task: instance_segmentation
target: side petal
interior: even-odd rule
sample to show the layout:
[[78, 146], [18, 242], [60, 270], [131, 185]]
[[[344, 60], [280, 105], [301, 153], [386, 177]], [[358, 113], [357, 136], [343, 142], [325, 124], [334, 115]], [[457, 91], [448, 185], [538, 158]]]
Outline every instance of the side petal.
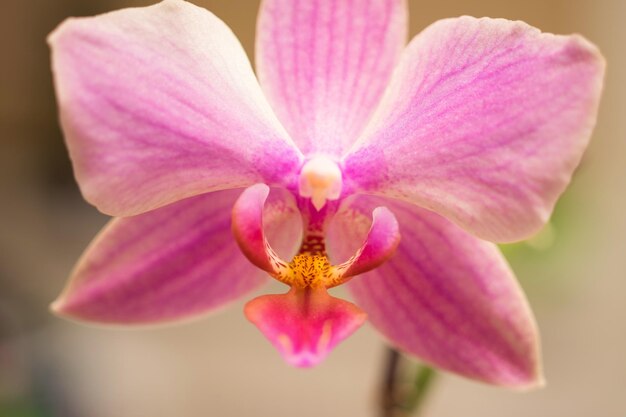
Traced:
[[282, 122], [304, 153], [321, 152], [338, 156], [354, 142], [377, 104], [406, 42], [408, 11], [406, 0], [330, 0], [263, 0], [257, 24], [256, 53], [257, 72], [262, 86]]
[[282, 262], [274, 252], [272, 248], [269, 244], [265, 235], [263, 218], [265, 202], [269, 194], [270, 190], [266, 184], [256, 184], [245, 189], [241, 194], [233, 206], [232, 213], [232, 229], [233, 235], [242, 252], [250, 262], [259, 268], [269, 273], [276, 272], [279, 262]]
[[53, 69], [62, 125], [77, 179], [85, 198], [105, 213], [116, 216], [135, 215], [187, 197], [211, 191], [245, 186], [258, 182], [283, 185], [298, 173], [301, 155], [274, 115], [263, 95], [240, 43], [224, 23], [208, 11], [181, 0], [166, 0], [151, 7], [126, 9], [94, 17], [68, 19], [50, 35]]
[[344, 189], [348, 192], [357, 190], [402, 199], [435, 211], [482, 238], [494, 241], [514, 241], [528, 237], [539, 230], [549, 217], [557, 199], [567, 185], [585, 150], [595, 123], [605, 66], [603, 58], [593, 45], [580, 36], [558, 36], [543, 33], [523, 23], [497, 19], [462, 17], [437, 22], [418, 35], [407, 48], [381, 104], [361, 139], [344, 159]]
[[[228, 190], [193, 197], [138, 216], [114, 219], [103, 230], [86, 251], [77, 265], [65, 290], [53, 306], [55, 313], [75, 319], [105, 323], [126, 324], [145, 324], [184, 319], [212, 311], [251, 291], [266, 281], [264, 273], [249, 263], [241, 253], [231, 235], [230, 224], [230, 209], [241, 190]], [[293, 251], [299, 242], [292, 235], [290, 226], [299, 222], [298, 213], [286, 193], [266, 205], [268, 234], [277, 248]]]
[[366, 215], [373, 206], [384, 204], [394, 212], [400, 224], [402, 240], [394, 256], [375, 270], [354, 278], [348, 285], [359, 307], [367, 313], [372, 323], [394, 346], [434, 366], [474, 379], [493, 384], [518, 388], [529, 388], [542, 383], [537, 326], [524, 295], [506, 262], [495, 245], [473, 237], [439, 215], [405, 203], [379, 200], [371, 197], [359, 197], [337, 215], [329, 240], [329, 249], [336, 257], [348, 256], [354, 248], [352, 241], [358, 241], [367, 229]]
[[376, 207], [372, 213], [372, 223], [364, 242], [354, 255], [347, 261], [338, 266], [345, 269], [342, 274], [342, 279], [341, 283], [346, 282], [348, 278], [364, 273], [378, 267], [393, 256], [401, 240], [400, 235], [398, 221], [392, 212], [386, 207]]

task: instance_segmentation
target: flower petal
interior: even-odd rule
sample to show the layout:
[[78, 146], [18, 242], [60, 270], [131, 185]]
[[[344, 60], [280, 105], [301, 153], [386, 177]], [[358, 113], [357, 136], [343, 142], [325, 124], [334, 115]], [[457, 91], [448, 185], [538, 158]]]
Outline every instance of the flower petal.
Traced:
[[269, 244], [265, 236], [263, 219], [265, 202], [269, 194], [270, 188], [264, 184], [256, 184], [245, 189], [238, 198], [233, 206], [232, 213], [232, 230], [235, 240], [239, 246], [241, 251], [252, 264], [265, 271], [271, 273], [276, 270], [276, 264], [279, 260]]
[[[107, 323], [130, 324], [152, 323], [182, 319], [211, 311], [249, 292], [266, 281], [265, 274], [247, 261], [232, 238], [230, 227], [230, 209], [241, 190], [228, 190], [193, 197], [135, 217], [113, 219], [86, 251], [73, 273], [66, 289], [52, 307], [58, 314], [77, 319]], [[266, 229], [275, 246], [281, 250], [295, 251], [299, 242], [293, 238], [292, 226], [300, 223], [299, 214], [287, 192], [283, 194], [273, 193], [274, 199], [266, 204]]]
[[346, 268], [342, 275], [347, 278], [355, 276], [371, 270], [381, 265], [393, 256], [400, 242], [399, 226], [397, 220], [392, 212], [387, 207], [376, 207], [372, 213], [372, 223], [364, 242], [352, 257], [341, 265]]
[[349, 1], [301, 0], [263, 0], [257, 24], [256, 53], [257, 72], [262, 86], [282, 122], [304, 153], [321, 152], [338, 156], [355, 140], [378, 103], [406, 41], [408, 10], [405, 0], [353, 0]]
[[382, 202], [375, 197], [360, 197], [341, 210], [332, 226], [328, 248], [335, 256], [344, 257], [352, 253], [354, 242], [359, 240], [367, 230], [367, 214], [372, 207], [385, 203], [395, 214], [400, 224], [402, 239], [394, 257], [373, 271], [356, 277], [348, 284], [359, 306], [367, 313], [372, 323], [396, 347], [437, 367], [488, 383], [519, 388], [527, 388], [541, 383], [539, 344], [536, 324], [523, 293], [506, 262], [495, 245], [473, 237], [439, 215], [405, 203], [389, 201]]
[[494, 241], [512, 241], [525, 238], [536, 232], [548, 219], [557, 199], [568, 183], [583, 154], [595, 123], [604, 72], [604, 60], [594, 46], [580, 36], [557, 36], [543, 33], [523, 23], [497, 19], [463, 17], [439, 21], [425, 30], [410, 43], [394, 75], [382, 103], [362, 137], [344, 161], [345, 193], [357, 190], [403, 199], [438, 212], [479, 237]]
[[245, 186], [257, 182], [284, 184], [296, 177], [301, 156], [274, 115], [263, 95], [241, 45], [227, 26], [210, 12], [180, 0], [167, 0], [154, 6], [121, 10], [95, 17], [69, 19], [50, 35], [55, 83], [63, 127], [78, 182], [86, 199], [108, 215], [123, 216], [138, 214], [190, 196], [211, 191]]

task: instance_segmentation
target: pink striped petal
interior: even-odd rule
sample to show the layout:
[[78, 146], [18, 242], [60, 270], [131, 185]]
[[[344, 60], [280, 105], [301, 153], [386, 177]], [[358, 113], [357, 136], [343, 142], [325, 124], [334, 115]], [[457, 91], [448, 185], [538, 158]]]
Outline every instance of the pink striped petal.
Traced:
[[138, 214], [187, 197], [210, 191], [246, 186], [258, 182], [284, 185], [297, 177], [301, 156], [274, 115], [262, 93], [241, 45], [227, 26], [210, 12], [180, 0], [166, 0], [154, 6], [121, 10], [96, 17], [69, 19], [51, 34], [52, 61], [62, 124], [78, 181], [85, 198], [105, 213], [118, 216]]
[[300, 148], [306, 153], [317, 151], [339, 156], [355, 140], [378, 103], [406, 41], [408, 10], [405, 0], [263, 0], [257, 25], [256, 64], [260, 81], [277, 114]]
[[[386, 205], [394, 212], [400, 224], [402, 239], [394, 257], [373, 271], [356, 277], [348, 284], [359, 306], [367, 313], [373, 325], [396, 347], [432, 365], [470, 378], [497, 385], [521, 388], [536, 386], [542, 382], [537, 328], [525, 297], [506, 262], [495, 245], [473, 237], [439, 215], [405, 203], [385, 201]], [[330, 228], [329, 249], [337, 257], [349, 256], [354, 249], [354, 241], [358, 241], [367, 231], [367, 214], [372, 207], [384, 203], [373, 197], [360, 197], [348, 207], [344, 207]]]
[[[114, 219], [93, 242], [79, 261], [65, 290], [52, 307], [58, 314], [76, 319], [107, 323], [130, 324], [156, 323], [187, 318], [214, 310], [254, 289], [266, 281], [265, 274], [249, 263], [242, 254], [231, 236], [230, 223], [230, 208], [242, 190], [227, 190], [193, 197], [135, 217]], [[299, 242], [293, 239], [292, 227], [300, 223], [299, 214], [288, 194], [273, 193], [274, 199], [267, 203], [266, 229], [275, 246], [281, 250], [293, 252]]]
[[358, 190], [402, 199], [438, 212], [479, 237], [494, 241], [512, 241], [525, 238], [534, 233], [547, 221], [558, 197], [564, 190], [588, 143], [596, 118], [604, 71], [604, 60], [595, 47], [580, 36], [558, 36], [543, 33], [523, 23], [497, 19], [463, 17], [439, 21], [425, 30], [410, 43], [395, 73], [383, 101], [361, 139], [344, 159], [345, 192]]

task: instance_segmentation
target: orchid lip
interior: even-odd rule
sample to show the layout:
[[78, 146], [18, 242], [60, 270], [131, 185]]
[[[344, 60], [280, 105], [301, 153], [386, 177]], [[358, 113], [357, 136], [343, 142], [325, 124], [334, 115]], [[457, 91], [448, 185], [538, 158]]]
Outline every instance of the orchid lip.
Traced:
[[285, 294], [276, 294], [260, 296], [247, 303], [245, 307], [245, 315], [265, 336], [274, 346], [288, 364], [302, 368], [307, 368], [317, 365], [324, 360], [335, 346], [354, 332], [363, 324], [367, 317], [366, 313], [350, 302], [330, 296], [325, 289], [303, 289], [293, 288]]

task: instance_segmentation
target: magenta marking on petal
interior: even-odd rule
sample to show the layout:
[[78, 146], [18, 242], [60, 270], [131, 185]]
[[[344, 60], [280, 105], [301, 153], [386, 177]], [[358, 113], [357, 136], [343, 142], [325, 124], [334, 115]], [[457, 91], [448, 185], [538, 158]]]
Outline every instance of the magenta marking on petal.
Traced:
[[293, 288], [288, 293], [280, 295], [267, 295], [256, 298], [248, 303], [245, 308], [246, 317], [254, 324], [277, 349], [286, 361], [293, 366], [302, 367], [312, 367], [321, 362], [337, 344], [349, 336], [361, 326], [366, 318], [366, 314], [353, 304], [331, 296], [323, 289], [299, 289]]

